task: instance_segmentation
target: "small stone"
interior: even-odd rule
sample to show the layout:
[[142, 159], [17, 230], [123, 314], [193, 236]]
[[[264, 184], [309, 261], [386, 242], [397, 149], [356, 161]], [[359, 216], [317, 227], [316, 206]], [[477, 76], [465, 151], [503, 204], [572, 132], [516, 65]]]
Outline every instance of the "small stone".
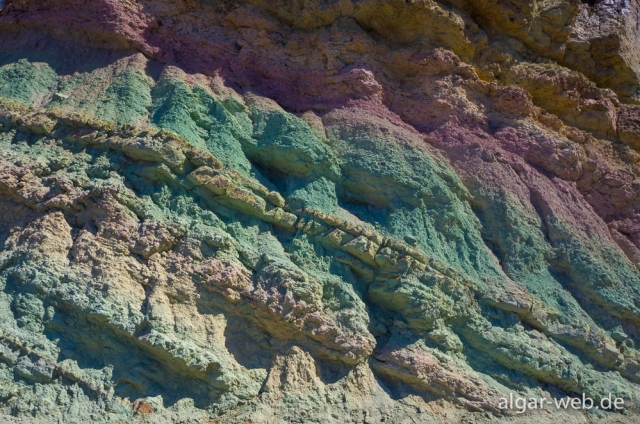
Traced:
[[132, 409], [137, 413], [141, 415], [147, 415], [152, 413], [153, 411], [153, 407], [149, 404], [144, 401], [140, 400], [139, 401], [135, 401], [132, 405]]
[[405, 242], [411, 246], [416, 246], [418, 242], [417, 241], [414, 237], [410, 236], [404, 236], [404, 238]]

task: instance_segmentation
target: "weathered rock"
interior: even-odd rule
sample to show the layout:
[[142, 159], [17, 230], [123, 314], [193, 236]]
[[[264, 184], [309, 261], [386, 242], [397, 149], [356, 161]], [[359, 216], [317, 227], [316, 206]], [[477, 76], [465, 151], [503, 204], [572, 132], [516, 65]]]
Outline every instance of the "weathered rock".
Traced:
[[640, 116], [638, 106], [637, 2], [511, 1], [284, 1], [99, 0], [91, 2], [14, 0], [0, 4], [0, 414], [8, 422], [184, 422], [477, 422], [512, 421], [516, 411], [500, 407], [501, 397], [618, 397], [624, 400], [624, 415], [616, 411], [530, 410], [516, 417], [536, 422], [637, 421], [640, 392]]

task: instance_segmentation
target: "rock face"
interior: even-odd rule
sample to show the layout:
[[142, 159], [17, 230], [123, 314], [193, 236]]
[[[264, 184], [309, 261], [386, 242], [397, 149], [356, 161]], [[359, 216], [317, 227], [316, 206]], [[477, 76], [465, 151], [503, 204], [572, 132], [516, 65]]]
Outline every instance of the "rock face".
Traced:
[[[408, 423], [413, 422], [638, 422], [640, 409], [640, 46], [639, 1], [347, 0], [266, 1], [262, 0], [5, 0], [0, 7], [0, 415], [4, 422]], [[522, 415], [499, 404], [508, 397], [622, 399], [621, 410], [530, 409]]]

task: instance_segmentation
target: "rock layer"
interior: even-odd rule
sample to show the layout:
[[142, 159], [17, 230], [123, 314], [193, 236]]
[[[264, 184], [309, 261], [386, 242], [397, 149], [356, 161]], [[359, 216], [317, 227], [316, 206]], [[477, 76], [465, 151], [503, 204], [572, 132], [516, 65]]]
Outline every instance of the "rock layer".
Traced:
[[[0, 255], [0, 410], [5, 420], [128, 422], [441, 422], [513, 420], [585, 422], [637, 419], [640, 391], [640, 209], [637, 2], [514, 1], [310, 1], [302, 2], [154, 0], [44, 1], [12, 0], [0, 5]], [[522, 397], [620, 397], [624, 411], [531, 410], [522, 416], [500, 407], [500, 399], [511, 394]]]

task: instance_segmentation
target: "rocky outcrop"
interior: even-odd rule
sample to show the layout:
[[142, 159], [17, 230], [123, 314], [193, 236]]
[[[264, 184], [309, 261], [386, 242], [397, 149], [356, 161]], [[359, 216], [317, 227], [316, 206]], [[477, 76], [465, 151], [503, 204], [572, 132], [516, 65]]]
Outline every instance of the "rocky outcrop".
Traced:
[[[532, 422], [636, 421], [640, 391], [640, 275], [638, 58], [636, 2], [514, 1], [312, 1], [302, 2], [154, 0], [81, 2], [12, 0], [0, 5], [0, 288], [0, 412], [6, 421], [75, 422], [410, 422], [510, 421], [524, 417]], [[615, 396], [624, 400], [624, 410], [528, 410], [523, 416], [499, 403], [510, 396], [554, 399]]]

